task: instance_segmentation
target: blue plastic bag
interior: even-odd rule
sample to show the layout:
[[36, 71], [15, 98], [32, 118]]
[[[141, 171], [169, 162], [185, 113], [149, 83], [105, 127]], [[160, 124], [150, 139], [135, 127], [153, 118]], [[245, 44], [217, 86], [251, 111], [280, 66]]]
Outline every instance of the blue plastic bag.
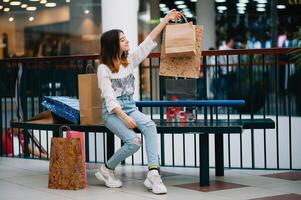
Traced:
[[46, 108], [48, 109], [55, 114], [75, 124], [79, 124], [80, 118], [79, 100], [75, 98], [68, 97], [62, 96], [45, 96], [43, 102], [42, 100], [42, 105]]

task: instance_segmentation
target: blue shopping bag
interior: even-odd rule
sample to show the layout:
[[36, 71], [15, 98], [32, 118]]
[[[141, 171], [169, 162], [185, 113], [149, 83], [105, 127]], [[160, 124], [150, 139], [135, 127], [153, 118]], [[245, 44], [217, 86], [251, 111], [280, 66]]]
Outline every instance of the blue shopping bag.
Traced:
[[80, 118], [79, 101], [78, 99], [64, 96], [45, 96], [42, 102], [42, 105], [46, 108], [52, 112], [56, 115], [65, 119], [75, 124], [79, 124]]

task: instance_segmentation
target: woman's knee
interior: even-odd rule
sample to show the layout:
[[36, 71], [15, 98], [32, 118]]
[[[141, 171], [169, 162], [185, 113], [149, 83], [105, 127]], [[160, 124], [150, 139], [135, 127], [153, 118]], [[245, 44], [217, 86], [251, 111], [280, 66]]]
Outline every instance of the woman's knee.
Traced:
[[148, 134], [149, 135], [151, 134], [155, 136], [157, 135], [156, 124], [155, 125], [154, 121], [150, 120], [151, 121], [146, 122], [142, 130], [141, 131]]
[[156, 127], [156, 125], [154, 121], [152, 120], [148, 120], [150, 121], [147, 121], [145, 125], [148, 127]]
[[144, 131], [148, 129], [155, 129], [156, 127], [156, 125], [154, 121], [150, 120], [149, 120], [145, 122], [142, 127], [143, 130], [140, 131]]
[[127, 144], [129, 149], [133, 152], [134, 152], [138, 151], [142, 144], [141, 145], [141, 141], [140, 137], [136, 136], [135, 136], [133, 140], [128, 142]]

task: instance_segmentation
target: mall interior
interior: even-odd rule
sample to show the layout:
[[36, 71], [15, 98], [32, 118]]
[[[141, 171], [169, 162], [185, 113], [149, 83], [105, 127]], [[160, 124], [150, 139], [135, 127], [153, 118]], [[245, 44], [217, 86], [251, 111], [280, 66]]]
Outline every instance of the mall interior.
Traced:
[[[255, 0], [238, 1], [234, 0], [198, 0], [175, 1], [167, 0], [140, 0], [139, 2], [133, 1], [127, 2], [128, 8], [121, 8], [126, 10], [137, 9], [137, 15], [128, 20], [137, 26], [125, 25], [137, 30], [132, 30], [138, 39], [134, 39], [133, 44], [141, 42], [150, 31], [169, 10], [175, 8], [183, 12], [188, 19], [194, 23], [205, 26], [204, 43], [204, 51], [210, 48], [219, 49], [229, 35], [235, 38], [235, 48], [240, 49], [265, 48], [278, 47], [291, 47], [294, 33], [297, 32], [300, 25], [301, 18], [299, 14], [300, 10], [300, 1], [296, 0], [276, 0], [272, 1], [262, 0], [255, 1]], [[106, 21], [112, 24], [112, 14], [121, 24], [120, 16], [114, 2], [108, 5], [108, 9], [102, 5], [101, 0], [89, 0], [81, 1], [77, 0], [41, 1], [15, 1], [3, 0], [0, 5], [0, 34], [1, 32], [0, 58], [8, 58], [14, 56], [24, 56], [28, 57], [47, 56], [73, 55], [84, 54], [95, 54], [99, 52], [99, 37], [103, 30], [107, 28]], [[282, 44], [282, 39], [277, 39], [282, 36], [285, 36], [289, 42]], [[111, 7], [118, 12], [113, 12]]]
[[[114, 199], [201, 200], [301, 200], [301, 89], [301, 0], [0, 0], [0, 186], [0, 199], [10, 200], [21, 199]], [[87, 67], [99, 67], [100, 41], [101, 34], [112, 29], [121, 29], [129, 41], [130, 49], [135, 49], [173, 8], [181, 11], [188, 21], [201, 28], [201, 55], [197, 69], [196, 78], [161, 74], [163, 59], [163, 34], [156, 40], [158, 44], [145, 60], [132, 72], [135, 76], [135, 102], [179, 100], [204, 103], [202, 106], [138, 107], [157, 123], [160, 175], [167, 189], [167, 194], [157, 195], [143, 185], [148, 172], [145, 136], [138, 131], [142, 144], [139, 150], [119, 165], [113, 172], [123, 185], [119, 188], [109, 188], [94, 175], [107, 160], [124, 143], [101, 125], [85, 125], [72, 123], [41, 105], [47, 96], [75, 98], [79, 117], [79, 74], [94, 74]], [[86, 170], [83, 176], [75, 177], [71, 172], [67, 178], [77, 182], [84, 177], [84, 189], [50, 189], [50, 162], [53, 154], [51, 139], [62, 136], [67, 137], [67, 133], [58, 128], [63, 124], [69, 126], [84, 138], [78, 164]], [[244, 103], [241, 107], [231, 105], [232, 100]], [[190, 65], [186, 63], [179, 67], [187, 71]], [[70, 166], [74, 172], [79, 173], [77, 167]], [[71, 166], [66, 160], [60, 163]], [[178, 23], [186, 23], [183, 17]]]

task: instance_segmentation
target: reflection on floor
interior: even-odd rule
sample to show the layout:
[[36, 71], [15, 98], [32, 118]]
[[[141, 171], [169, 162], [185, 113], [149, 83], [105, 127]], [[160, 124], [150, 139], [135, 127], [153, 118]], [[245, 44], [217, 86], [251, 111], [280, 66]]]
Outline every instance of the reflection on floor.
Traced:
[[143, 182], [147, 172], [145, 167], [141, 166], [119, 166], [116, 171], [116, 175], [122, 180], [123, 184], [122, 188], [113, 189], [107, 188], [100, 182], [95, 179], [94, 174], [99, 166], [98, 164], [87, 164], [87, 169], [88, 185], [86, 189], [74, 191], [47, 189], [48, 179], [48, 161], [18, 159], [16, 158], [0, 158], [0, 199], [10, 200], [17, 199], [28, 199], [32, 200], [39, 199], [48, 200], [52, 199], [56, 200], [63, 199], [100, 199], [115, 200], [119, 199], [126, 200], [162, 199], [181, 200], [179, 199], [192, 200], [221, 200], [244, 199], [269, 200], [278, 200], [282, 199], [295, 200], [301, 200], [301, 171], [295, 171], [247, 170], [225, 170], [225, 177], [214, 177], [214, 168], [210, 173], [211, 184], [210, 187], [198, 187], [198, 168], [162, 168], [162, 173], [163, 181], [166, 185], [168, 189], [168, 195], [154, 195], [143, 186]]

